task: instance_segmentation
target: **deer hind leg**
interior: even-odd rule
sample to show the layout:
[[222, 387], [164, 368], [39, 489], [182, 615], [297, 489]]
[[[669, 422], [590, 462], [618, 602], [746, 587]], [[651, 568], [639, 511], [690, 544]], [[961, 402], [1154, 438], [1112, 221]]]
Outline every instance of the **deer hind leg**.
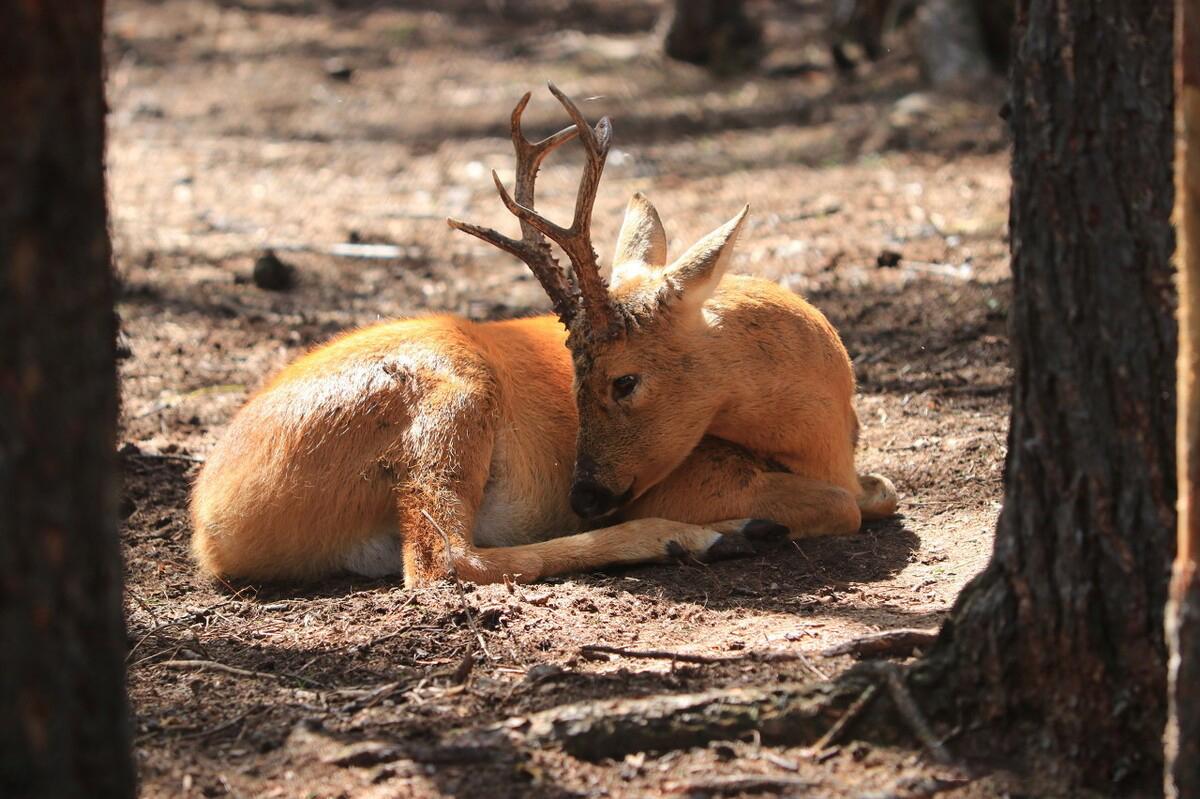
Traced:
[[405, 582], [408, 587], [426, 584], [453, 575], [482, 585], [509, 579], [524, 583], [550, 576], [595, 570], [606, 566], [664, 561], [687, 552], [697, 557], [737, 554], [730, 543], [735, 537], [730, 532], [699, 525], [661, 519], [643, 518], [592, 531], [573, 534], [529, 544], [503, 547], [476, 547], [470, 537], [488, 473], [486, 461], [463, 462], [469, 473], [415, 471], [413, 478], [398, 488]]
[[401, 500], [406, 507], [402, 514], [405, 584], [411, 588], [453, 575], [482, 585], [510, 579], [517, 582], [529, 582], [554, 575], [590, 571], [609, 566], [664, 561], [687, 552], [697, 557], [735, 555], [736, 548], [729, 545], [734, 536], [719, 529], [663, 519], [640, 519], [588, 532], [578, 533], [529, 544], [504, 547], [475, 547], [468, 536], [472, 526], [465, 511], [471, 500], [425, 483], [421, 488], [411, 484]]
[[[430, 418], [414, 419], [414, 429], [421, 433], [408, 448], [418, 455], [412, 461], [405, 480], [395, 488], [405, 584], [412, 587], [440, 580], [452, 574], [480, 584], [499, 582], [506, 578], [526, 582], [553, 575], [592, 570], [611, 565], [662, 561], [685, 552], [700, 557], [712, 551], [714, 555], [728, 554], [730, 535], [718, 529], [662, 519], [640, 519], [589, 532], [573, 534], [529, 544], [505, 547], [476, 547], [471, 536], [489, 474], [494, 440], [485, 422]], [[470, 420], [486, 419], [489, 415], [471, 412]]]
[[741, 529], [749, 532], [762, 525], [747, 525], [752, 520], [769, 520], [788, 527], [791, 538], [849, 534], [860, 530], [863, 514], [855, 495], [839, 486], [793, 474], [780, 465], [759, 457], [737, 445], [710, 437], [703, 440], [683, 464], [665, 480], [638, 499], [623, 513], [625, 517], [660, 516], [690, 523], [707, 525], [723, 531]]

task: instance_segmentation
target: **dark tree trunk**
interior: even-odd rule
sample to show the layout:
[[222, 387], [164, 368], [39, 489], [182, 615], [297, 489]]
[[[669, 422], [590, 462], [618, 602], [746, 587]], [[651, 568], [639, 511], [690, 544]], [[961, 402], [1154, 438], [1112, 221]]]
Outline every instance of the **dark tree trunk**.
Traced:
[[760, 26], [745, 13], [742, 0], [675, 0], [673, 10], [669, 14], [665, 25], [664, 50], [670, 58], [721, 70], [732, 70], [752, 65], [761, 58], [762, 34]]
[[1179, 523], [1178, 546], [1167, 613], [1167, 634], [1171, 657], [1168, 677], [1170, 713], [1166, 738], [1166, 795], [1178, 799], [1200, 799], [1200, 573], [1197, 562], [1200, 558], [1200, 354], [1200, 10], [1190, 0], [1179, 0], [1177, 7], [1177, 47], [1176, 90], [1179, 139], [1176, 160], [1176, 220], [1179, 236], [1177, 255], [1179, 269], [1180, 317], [1178, 467], [1179, 475]]
[[1015, 0], [973, 0], [979, 20], [984, 48], [995, 69], [1004, 71], [1010, 62], [1012, 32], [1015, 9]]
[[961, 594], [936, 646], [919, 670], [932, 698], [952, 696], [960, 720], [994, 748], [1003, 729], [1025, 752], [1050, 751], [1065, 761], [1076, 779], [1126, 791], [1160, 787], [1162, 736], [1166, 715], [1166, 660], [1163, 619], [1175, 527], [1174, 417], [1176, 333], [1172, 274], [1172, 4], [1149, 0], [1097, 0], [1087, 3], [1022, 0], [1018, 4], [1012, 84], [1013, 178], [1011, 218], [1014, 294], [1010, 321], [1015, 377], [1004, 505], [991, 564]]
[[114, 322], [103, 164], [102, 2], [0, 2], [0, 295], [0, 797], [120, 797], [134, 794], [122, 666], [126, 647], [121, 611], [121, 575], [116, 524]]

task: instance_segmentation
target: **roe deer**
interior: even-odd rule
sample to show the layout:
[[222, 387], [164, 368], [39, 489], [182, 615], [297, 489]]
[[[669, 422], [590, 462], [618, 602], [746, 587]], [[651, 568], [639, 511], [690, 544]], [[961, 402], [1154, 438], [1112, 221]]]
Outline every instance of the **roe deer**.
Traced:
[[[763, 278], [724, 276], [746, 209], [668, 264], [665, 233], [654, 208], [638, 193], [630, 202], [617, 244], [611, 290], [601, 274], [590, 239], [590, 217], [612, 133], [607, 118], [592, 129], [569, 98], [550, 87], [575, 124], [536, 144], [526, 140], [519, 124], [529, 93], [511, 114], [517, 161], [515, 199], [493, 174], [504, 205], [521, 220], [521, 240], [451, 219], [449, 223], [525, 260], [547, 292], [557, 315], [482, 323], [444, 316], [390, 322], [353, 331], [317, 348], [282, 370], [239, 411], [199, 476], [193, 493], [194, 553], [209, 574], [254, 579], [306, 579], [343, 571], [375, 576], [400, 572], [410, 587], [455, 574], [475, 582], [526, 580], [613, 564], [654, 561], [685, 552], [700, 557], [738, 553], [754, 533], [789, 531], [793, 537], [856, 532], [862, 520], [893, 515], [897, 496], [887, 478], [856, 475], [854, 460], [858, 423], [852, 404], [854, 380], [848, 355], [830, 322], [803, 299]], [[587, 154], [571, 227], [563, 228], [533, 211], [535, 174], [548, 152], [578, 136]], [[571, 261], [570, 272], [557, 265], [546, 238], [559, 245]]]

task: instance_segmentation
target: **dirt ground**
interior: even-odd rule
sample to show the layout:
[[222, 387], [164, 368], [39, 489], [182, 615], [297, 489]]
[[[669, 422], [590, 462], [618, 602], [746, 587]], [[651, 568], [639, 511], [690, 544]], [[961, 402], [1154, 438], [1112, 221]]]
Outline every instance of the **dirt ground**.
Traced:
[[[721, 78], [661, 59], [651, 30], [660, 6], [651, 2], [357, 2], [353, 0], [111, 0], [108, 29], [111, 209], [121, 287], [120, 314], [134, 354], [123, 363], [124, 544], [136, 752], [144, 796], [392, 797], [736, 795], [730, 777], [766, 775], [753, 792], [815, 796], [994, 797], [1021, 791], [1011, 774], [934, 767], [918, 750], [848, 743], [819, 754], [743, 741], [592, 764], [552, 749], [473, 763], [413, 754], [453, 735], [569, 703], [825, 678], [853, 663], [820, 655], [831, 645], [880, 629], [937, 626], [963, 584], [986, 564], [999, 503], [1007, 421], [1007, 149], [997, 85], [960, 100], [924, 93], [901, 35], [884, 62], [839, 79], [820, 40], [820, 2], [758, 3], [769, 19], [767, 61], [755, 74]], [[888, 473], [902, 492], [902, 515], [847, 538], [803, 541], [759, 557], [711, 565], [652, 566], [570, 577], [511, 590], [501, 586], [405, 590], [393, 581], [338, 580], [317, 586], [219, 586], [198, 575], [188, 555], [190, 480], [240, 404], [273, 370], [337, 331], [381, 318], [447, 310], [482, 319], [540, 311], [549, 305], [522, 264], [446, 228], [448, 214], [514, 230], [491, 188], [490, 168], [512, 179], [507, 114], [524, 91], [536, 90], [527, 123], [537, 133], [566, 124], [543, 86], [547, 78], [581, 100], [586, 115], [613, 117], [616, 139], [595, 211], [594, 232], [604, 258], [630, 193], [643, 189], [662, 211], [676, 252], [750, 201], [753, 215], [733, 269], [772, 277], [810, 298], [840, 329], [859, 374], [862, 470]], [[579, 154], [554, 156], [539, 183], [539, 206], [564, 218], [574, 197]], [[254, 259], [267, 247], [296, 268], [297, 284], [290, 292], [265, 292], [248, 280]], [[593, 644], [747, 658], [709, 664], [580, 655]], [[364, 740], [395, 743], [399, 753], [370, 764], [343, 755]], [[395, 245], [394, 258], [347, 257], [332, 250], [346, 242]], [[790, 662], [766, 662], [758, 653], [803, 653]], [[902, 255], [899, 266], [879, 266], [888, 251]]]

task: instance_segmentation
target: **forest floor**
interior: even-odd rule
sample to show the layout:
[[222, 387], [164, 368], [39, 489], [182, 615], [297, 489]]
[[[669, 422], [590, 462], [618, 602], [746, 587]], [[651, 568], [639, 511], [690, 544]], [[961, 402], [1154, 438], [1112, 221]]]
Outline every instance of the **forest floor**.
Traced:
[[[832, 72], [815, 3], [769, 4], [769, 56], [757, 72], [724, 78], [661, 59], [652, 31], [658, 3], [542, 0], [508, 6], [453, 0], [358, 4], [345, 0], [112, 0], [108, 24], [111, 210], [121, 288], [119, 311], [134, 354], [122, 363], [123, 530], [136, 754], [144, 796], [601, 796], [730, 795], [730, 776], [766, 775], [760, 791], [818, 796], [1007, 796], [1014, 776], [935, 767], [915, 748], [845, 744], [819, 754], [747, 741], [591, 763], [552, 749], [479, 762], [423, 762], [410, 748], [568, 703], [818, 679], [838, 674], [854, 661], [820, 654], [828, 647], [880, 629], [937, 627], [963, 584], [987, 564], [1000, 499], [1010, 383], [1005, 326], [1010, 292], [1007, 245], [1008, 156], [997, 85], [966, 99], [926, 94], [904, 45], [848, 80]], [[545, 133], [566, 124], [543, 86], [548, 78], [579, 100], [586, 115], [613, 117], [615, 143], [596, 206], [594, 232], [604, 258], [630, 193], [643, 189], [662, 212], [676, 252], [750, 202], [753, 213], [733, 269], [772, 277], [810, 298], [837, 325], [854, 359], [860, 387], [861, 470], [890, 474], [902, 494], [901, 515], [846, 538], [801, 541], [766, 555], [711, 565], [650, 566], [574, 576], [518, 588], [443, 585], [409, 592], [394, 581], [336, 580], [316, 586], [222, 586], [201, 576], [188, 556], [190, 481], [239, 406], [273, 371], [337, 331], [383, 318], [436, 311], [491, 318], [544, 310], [548, 302], [522, 264], [446, 227], [446, 215], [512, 228], [491, 187], [490, 168], [512, 178], [507, 116], [522, 92], [535, 90], [527, 127]], [[581, 157], [572, 147], [543, 169], [538, 207], [563, 217], [572, 202]], [[267, 247], [297, 268], [291, 291], [266, 292], [249, 281], [253, 261]], [[595, 645], [747, 657], [702, 664], [580, 654]], [[371, 259], [336, 254], [343, 243], [392, 244], [394, 257]], [[399, 745], [390, 758], [346, 758], [346, 748], [371, 740]], [[764, 662], [762, 652], [803, 653], [789, 662]]]

